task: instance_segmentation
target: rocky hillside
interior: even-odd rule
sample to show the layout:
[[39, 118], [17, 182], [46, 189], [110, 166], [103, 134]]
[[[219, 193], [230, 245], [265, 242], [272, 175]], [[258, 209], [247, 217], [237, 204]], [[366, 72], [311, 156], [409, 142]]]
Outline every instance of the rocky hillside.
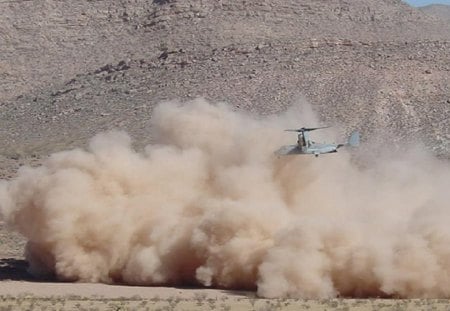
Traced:
[[19, 163], [36, 161], [50, 152], [84, 144], [87, 139], [99, 131], [110, 128], [126, 128], [142, 145], [151, 140], [147, 123], [154, 105], [162, 100], [175, 99], [185, 100], [199, 96], [228, 102], [238, 108], [261, 114], [267, 114], [283, 110], [302, 95], [319, 111], [324, 123], [345, 124], [347, 130], [359, 127], [366, 137], [380, 128], [390, 130], [398, 141], [420, 135], [438, 155], [449, 157], [450, 71], [450, 31], [445, 31], [445, 22], [411, 7], [398, 0], [262, 0], [194, 0], [40, 1], [0, 1], [0, 78], [0, 131], [2, 176], [11, 176]]
[[425, 6], [420, 8], [421, 11], [429, 15], [434, 16], [443, 20], [447, 22], [448, 23], [450, 23], [450, 5], [434, 4], [432, 5]]

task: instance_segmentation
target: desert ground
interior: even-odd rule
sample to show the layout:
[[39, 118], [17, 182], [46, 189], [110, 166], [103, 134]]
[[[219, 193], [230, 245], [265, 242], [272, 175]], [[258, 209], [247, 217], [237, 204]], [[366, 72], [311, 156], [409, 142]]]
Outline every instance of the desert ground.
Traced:
[[232, 291], [216, 289], [191, 288], [149, 287], [78, 283], [63, 283], [35, 280], [27, 278], [23, 271], [24, 265], [23, 261], [9, 261], [3, 260], [1, 270], [13, 280], [3, 280], [0, 284], [0, 310], [7, 310], [149, 310], [309, 310], [398, 310], [448, 310], [448, 299], [412, 299], [408, 300], [400, 299], [358, 299], [352, 298], [311, 300], [283, 298], [267, 299], [257, 298], [253, 292], [243, 291]]

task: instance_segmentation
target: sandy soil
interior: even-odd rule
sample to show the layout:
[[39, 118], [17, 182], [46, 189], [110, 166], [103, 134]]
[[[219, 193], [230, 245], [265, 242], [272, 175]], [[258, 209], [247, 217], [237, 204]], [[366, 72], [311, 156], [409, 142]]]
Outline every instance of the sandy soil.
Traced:
[[10, 295], [11, 296], [32, 295], [41, 297], [68, 296], [72, 295], [92, 298], [96, 297], [100, 297], [113, 299], [118, 298], [125, 298], [129, 299], [138, 297], [144, 299], [153, 299], [157, 298], [166, 300], [172, 297], [176, 297], [184, 300], [195, 299], [199, 297], [203, 297], [221, 300], [231, 297], [237, 298], [242, 297], [250, 298], [254, 297], [254, 293], [248, 292], [229, 291], [212, 289], [193, 289], [179, 288], [157, 287], [149, 287], [131, 286], [96, 284], [90, 283], [68, 283], [31, 281], [27, 280], [20, 281], [16, 280], [0, 282], [0, 296]]
[[394, 300], [372, 299], [338, 299], [316, 300], [286, 299], [259, 299], [255, 297], [254, 293], [225, 291], [212, 289], [189, 289], [154, 287], [113, 286], [104, 284], [58, 283], [19, 281], [1, 281], [0, 286], [0, 309], [20, 310], [24, 309], [67, 310], [128, 310], [132, 309], [151, 310], [300, 310], [390, 310], [394, 309], [405, 310], [448, 310], [449, 300]]
[[389, 299], [335, 299], [313, 300], [291, 299], [263, 299], [257, 298], [254, 292], [219, 290], [221, 289], [186, 288], [148, 287], [97, 284], [85, 283], [66, 283], [36, 280], [26, 272], [27, 263], [22, 258], [0, 258], [0, 310], [102, 310], [130, 310], [134, 309], [147, 310], [304, 310], [388, 310], [396, 309], [403, 310], [448, 310], [449, 300], [431, 300], [421, 299], [411, 300]]

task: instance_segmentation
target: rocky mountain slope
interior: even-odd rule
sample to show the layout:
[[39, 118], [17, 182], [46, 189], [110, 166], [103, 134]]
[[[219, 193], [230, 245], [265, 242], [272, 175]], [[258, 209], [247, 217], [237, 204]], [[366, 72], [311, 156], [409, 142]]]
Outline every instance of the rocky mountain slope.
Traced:
[[278, 0], [274, 1], [198, 0], [193, 1], [181, 0], [48, 1], [38, 2], [18, 0], [0, 2], [0, 107], [1, 177], [13, 176], [16, 165], [35, 161], [53, 151], [83, 145], [94, 133], [111, 128], [124, 128], [142, 145], [152, 140], [147, 121], [156, 102], [173, 99], [185, 100], [200, 96], [216, 101], [226, 101], [237, 108], [260, 114], [267, 114], [284, 110], [301, 96], [306, 98], [319, 113], [324, 123], [345, 125], [345, 130], [359, 127], [365, 137], [381, 128], [392, 132], [393, 141], [422, 137], [439, 156], [449, 157], [450, 71], [450, 32], [443, 21], [410, 7], [399, 0], [326, 0]]
[[[434, 4], [433, 5], [423, 6], [425, 7], [420, 7], [420, 10], [425, 13], [429, 15], [437, 17], [447, 22], [448, 23], [450, 23], [450, 5]], [[450, 27], [450, 26], [446, 26], [449, 27]]]

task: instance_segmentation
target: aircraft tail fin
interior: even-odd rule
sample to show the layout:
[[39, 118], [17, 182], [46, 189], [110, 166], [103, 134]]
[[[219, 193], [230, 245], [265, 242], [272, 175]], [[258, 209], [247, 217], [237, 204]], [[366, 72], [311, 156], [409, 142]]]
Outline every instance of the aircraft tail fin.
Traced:
[[348, 145], [352, 147], [356, 147], [359, 146], [360, 142], [360, 136], [359, 132], [355, 131], [350, 135], [348, 142]]
[[337, 149], [344, 147], [350, 146], [351, 147], [358, 147], [360, 143], [360, 136], [359, 132], [355, 131], [354, 132], [353, 131], [348, 139], [347, 143], [338, 144], [337, 147]]

